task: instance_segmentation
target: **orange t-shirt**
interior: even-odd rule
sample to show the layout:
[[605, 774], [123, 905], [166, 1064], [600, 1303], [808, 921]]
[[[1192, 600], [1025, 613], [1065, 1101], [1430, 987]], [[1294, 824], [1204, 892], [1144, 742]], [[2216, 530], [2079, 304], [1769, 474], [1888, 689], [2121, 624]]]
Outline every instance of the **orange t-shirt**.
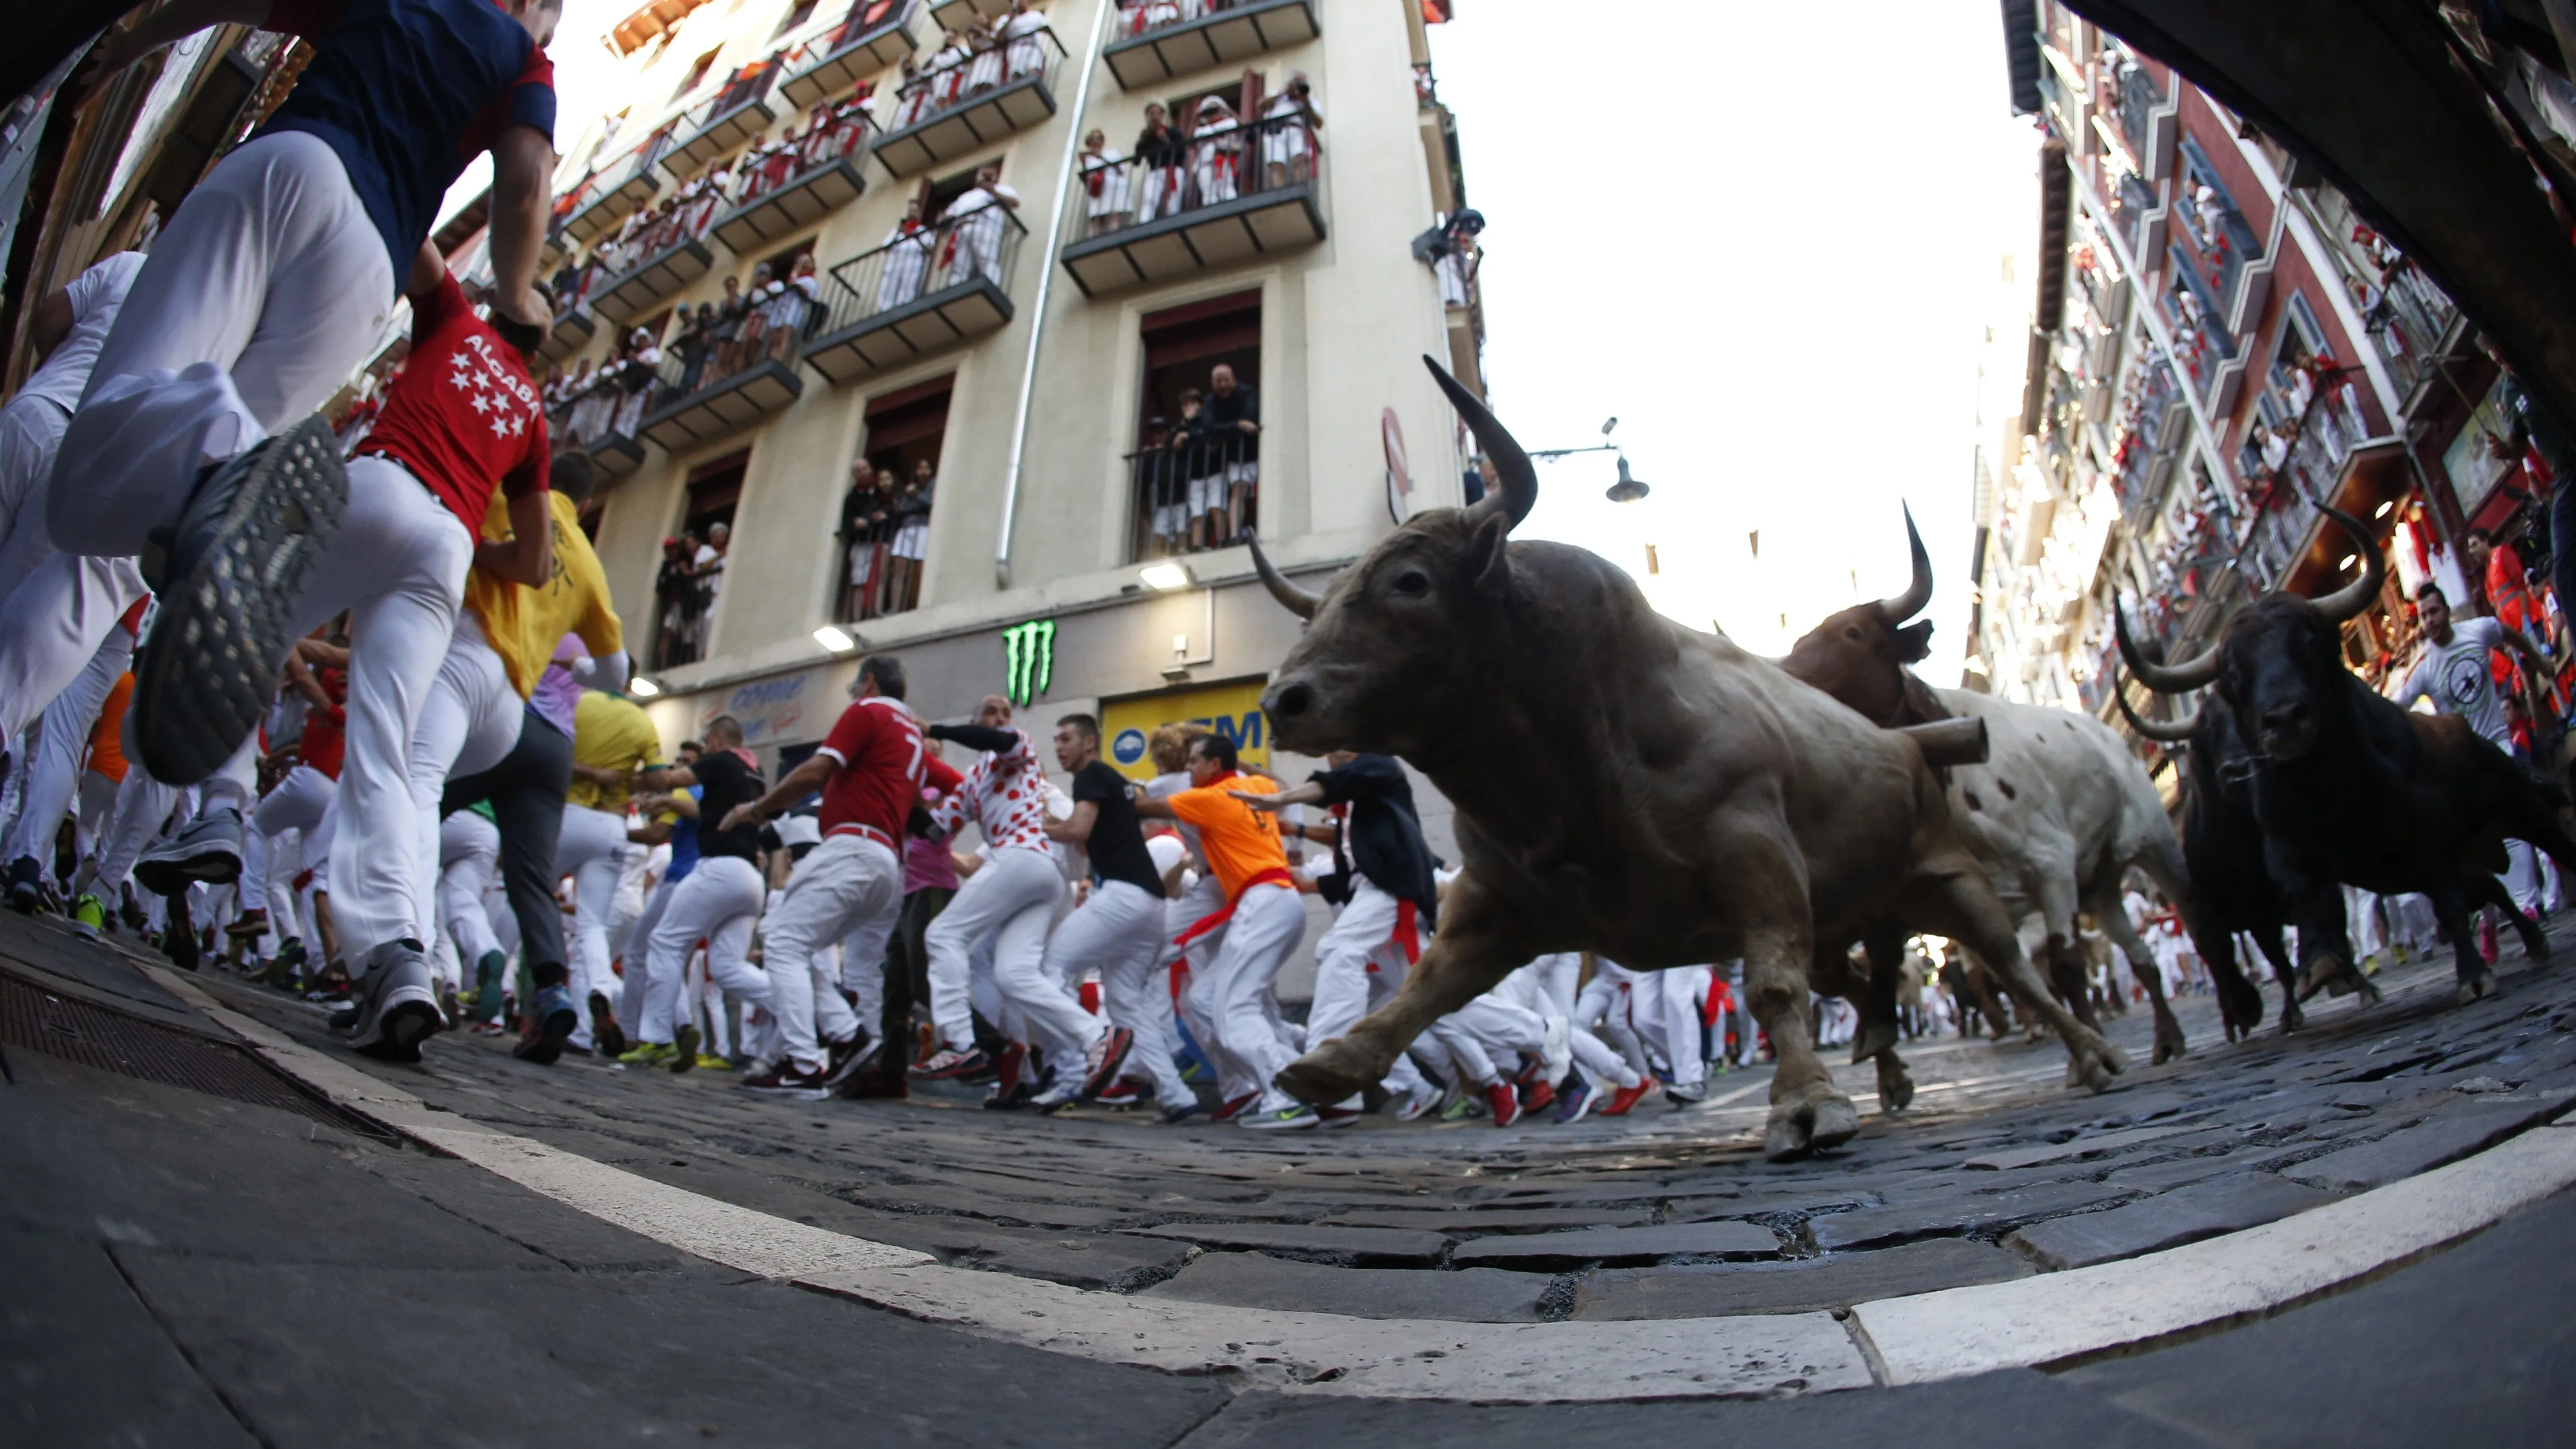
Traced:
[[134, 688], [134, 677], [130, 672], [121, 675], [111, 688], [90, 734], [88, 770], [121, 784], [127, 772], [127, 762], [121, 751], [121, 724]]
[[1265, 871], [1286, 872], [1288, 865], [1276, 814], [1254, 810], [1228, 793], [1235, 789], [1254, 794], [1277, 794], [1281, 787], [1269, 778], [1248, 772], [1223, 776], [1208, 787], [1180, 791], [1167, 798], [1174, 814], [1197, 830], [1201, 850], [1230, 902], [1238, 897], [1250, 882]]

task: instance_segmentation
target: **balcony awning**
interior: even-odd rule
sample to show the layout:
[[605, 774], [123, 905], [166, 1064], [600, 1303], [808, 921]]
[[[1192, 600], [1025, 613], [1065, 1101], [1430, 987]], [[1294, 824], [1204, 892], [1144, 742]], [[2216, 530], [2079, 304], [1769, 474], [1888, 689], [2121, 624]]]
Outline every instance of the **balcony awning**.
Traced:
[[634, 473], [644, 460], [644, 445], [635, 438], [613, 433], [602, 437], [587, 450], [600, 478], [612, 481], [620, 480]]
[[1312, 40], [1320, 33], [1313, 0], [1255, 0], [1229, 9], [1213, 11], [1196, 20], [1113, 41], [1103, 49], [1103, 58], [1124, 91], [1150, 86]]
[[757, 365], [658, 407], [642, 419], [642, 436], [672, 452], [680, 452], [701, 443], [724, 437], [783, 409], [801, 395], [802, 381], [791, 366], [766, 360]]
[[704, 242], [693, 240], [680, 243], [624, 274], [592, 301], [592, 310], [604, 321], [620, 325], [651, 310], [712, 268], [712, 254]]
[[1009, 0], [932, 0], [931, 17], [944, 31], [961, 31], [972, 21], [988, 21], [1010, 12]]
[[1310, 181], [1260, 192], [1077, 241], [1064, 247], [1060, 260], [1088, 297], [1131, 286], [1192, 274], [1262, 256], [1309, 246], [1324, 240], [1326, 228]]
[[758, 247], [809, 226], [840, 209], [863, 193], [864, 182], [856, 165], [846, 157], [806, 171], [779, 188], [719, 217], [711, 229], [714, 236], [737, 254], [747, 255]]

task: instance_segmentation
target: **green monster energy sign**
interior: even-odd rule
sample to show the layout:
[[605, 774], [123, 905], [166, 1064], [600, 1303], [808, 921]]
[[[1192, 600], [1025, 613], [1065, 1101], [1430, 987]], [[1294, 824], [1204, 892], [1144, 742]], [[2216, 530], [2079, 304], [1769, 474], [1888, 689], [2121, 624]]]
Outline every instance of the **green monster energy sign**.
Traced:
[[1026, 622], [1006, 628], [1002, 634], [1006, 659], [1006, 694], [1015, 706], [1026, 706], [1050, 689], [1057, 625], [1051, 618]]

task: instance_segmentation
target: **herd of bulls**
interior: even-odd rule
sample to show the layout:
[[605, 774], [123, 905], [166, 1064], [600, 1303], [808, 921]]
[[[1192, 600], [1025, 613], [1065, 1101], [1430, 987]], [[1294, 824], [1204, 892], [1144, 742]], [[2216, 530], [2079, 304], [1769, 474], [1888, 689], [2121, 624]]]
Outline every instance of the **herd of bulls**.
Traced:
[[[1336, 1102], [1377, 1081], [1422, 1030], [1539, 953], [1593, 949], [1640, 970], [1743, 958], [1749, 1003], [1777, 1053], [1765, 1147], [1776, 1160], [1838, 1145], [1857, 1131], [1858, 1115], [1819, 1059], [1808, 1025], [1809, 989], [1861, 1002], [1855, 1059], [1875, 1058], [1882, 1104], [1901, 1109], [1914, 1092], [1896, 1047], [1895, 979], [1903, 941], [1917, 933], [1955, 938], [2066, 1046], [2069, 1081], [2101, 1090], [2128, 1062], [2092, 1021], [2076, 921], [2085, 912], [2125, 951], [2154, 1005], [2158, 1062], [2184, 1047], [2155, 966], [2119, 904], [2132, 867], [2173, 900], [2216, 981], [2231, 1040], [2261, 1023], [2263, 996], [2237, 966], [2232, 933], [2252, 932], [2283, 978], [2285, 1031], [2313, 989], [2370, 989], [2352, 963], [2340, 885], [2427, 895], [2455, 947], [2463, 1001], [2494, 989], [2467, 922], [2473, 905], [2504, 904], [2535, 957], [2548, 949], [2495, 880], [2506, 836], [2527, 840], [2576, 870], [2576, 847], [2559, 820], [2566, 796], [2454, 720], [2406, 713], [2348, 673], [2337, 628], [2380, 589], [2378, 554], [2358, 520], [2333, 515], [2364, 541], [2365, 577], [2322, 600], [2275, 593], [2245, 606], [2203, 658], [2155, 664], [2119, 628], [2122, 653], [2141, 682], [2169, 693], [2217, 686], [2192, 721], [2132, 721], [2155, 738], [2188, 744], [2189, 807], [2179, 842], [2152, 784], [2119, 735], [2088, 715], [1927, 686], [1904, 667], [1925, 656], [1932, 577], [1918, 536], [1908, 591], [1832, 615], [1776, 662], [1658, 616], [1628, 576], [1585, 550], [1508, 537], [1537, 499], [1529, 457], [1472, 394], [1429, 364], [1500, 476], [1483, 503], [1414, 517], [1316, 596], [1281, 576], [1255, 543], [1253, 560], [1272, 596], [1310, 622], [1263, 698], [1280, 746], [1394, 753], [1420, 769], [1455, 806], [1462, 863], [1437, 936], [1393, 1001], [1281, 1072], [1278, 1084], [1306, 1102]], [[2300, 928], [2297, 972], [2281, 957], [2281, 925]], [[1958, 747], [1982, 725], [1983, 751]]]

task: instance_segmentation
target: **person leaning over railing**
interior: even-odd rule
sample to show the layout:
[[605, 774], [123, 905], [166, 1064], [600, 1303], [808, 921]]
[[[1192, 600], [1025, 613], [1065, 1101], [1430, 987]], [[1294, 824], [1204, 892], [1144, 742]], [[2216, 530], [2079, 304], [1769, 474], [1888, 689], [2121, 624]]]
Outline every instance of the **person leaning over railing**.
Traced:
[[979, 274], [999, 284], [1003, 280], [999, 252], [1009, 224], [1007, 213], [1022, 204], [1017, 191], [999, 179], [1000, 165], [994, 162], [977, 170], [972, 187], [950, 203], [942, 219], [952, 228], [949, 286], [960, 284]]
[[883, 550], [877, 531], [887, 522], [889, 501], [879, 489], [877, 471], [863, 455], [853, 461], [850, 484], [842, 503], [838, 536], [843, 546], [845, 565], [841, 619], [854, 621], [871, 617], [877, 612], [871, 590], [882, 574], [878, 561]]
[[808, 335], [819, 316], [819, 283], [813, 254], [809, 251], [799, 254], [787, 279], [771, 284], [775, 290], [767, 310], [768, 355], [772, 360], [792, 364], [796, 347]]
[[1140, 224], [1180, 212], [1184, 198], [1188, 142], [1169, 121], [1164, 106], [1150, 102], [1145, 109], [1145, 121], [1135, 144], [1135, 163], [1141, 173], [1137, 178], [1135, 220]]
[[1265, 170], [1265, 188], [1275, 188], [1309, 180], [1319, 146], [1315, 133], [1324, 124], [1312, 101], [1308, 78], [1301, 72], [1292, 74], [1284, 91], [1264, 105], [1262, 116], [1263, 134], [1261, 145]]
[[1087, 234], [1095, 237], [1117, 229], [1123, 222], [1133, 187], [1124, 157], [1107, 147], [1105, 133], [1095, 128], [1087, 134], [1078, 164], [1086, 196]]
[[993, 31], [996, 40], [1004, 50], [1006, 80], [1016, 80], [1043, 70], [1046, 58], [1044, 48], [1036, 37], [1049, 29], [1043, 16], [1030, 12], [1028, 0], [1011, 0], [1010, 12], [994, 22]]
[[881, 313], [909, 302], [920, 294], [930, 258], [939, 241], [939, 233], [924, 223], [918, 196], [907, 201], [905, 212], [881, 245], [881, 257], [875, 311]]

